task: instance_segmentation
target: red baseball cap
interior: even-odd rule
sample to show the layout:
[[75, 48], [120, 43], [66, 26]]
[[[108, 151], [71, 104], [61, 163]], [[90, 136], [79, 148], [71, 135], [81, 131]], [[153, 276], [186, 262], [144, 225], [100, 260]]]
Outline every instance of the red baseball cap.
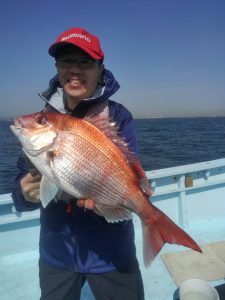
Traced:
[[58, 49], [64, 45], [69, 44], [76, 46], [80, 48], [90, 55], [92, 57], [97, 60], [103, 60], [104, 58], [104, 54], [102, 50], [101, 49], [100, 43], [98, 38], [85, 30], [81, 28], [75, 27], [77, 28], [72, 28], [67, 30], [58, 36], [58, 37], [55, 43], [51, 45], [48, 51], [48, 52], [51, 56], [55, 57]]

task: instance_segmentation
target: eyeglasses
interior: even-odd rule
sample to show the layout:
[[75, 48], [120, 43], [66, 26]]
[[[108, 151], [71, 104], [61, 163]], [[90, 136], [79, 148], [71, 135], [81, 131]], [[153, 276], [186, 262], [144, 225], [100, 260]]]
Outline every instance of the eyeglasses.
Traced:
[[71, 58], [61, 58], [63, 59], [58, 59], [56, 62], [56, 66], [60, 68], [69, 68], [74, 64], [76, 64], [78, 68], [85, 69], [89, 69], [93, 67], [96, 63], [102, 63], [99, 61], [97, 61], [93, 59], [89, 58], [79, 58], [75, 59]]

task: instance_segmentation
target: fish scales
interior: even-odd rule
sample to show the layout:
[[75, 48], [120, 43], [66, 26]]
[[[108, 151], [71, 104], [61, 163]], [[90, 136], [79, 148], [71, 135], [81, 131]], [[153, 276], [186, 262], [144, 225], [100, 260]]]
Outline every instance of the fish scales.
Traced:
[[[100, 202], [102, 198], [109, 205], [118, 205], [118, 202], [125, 202], [124, 198], [118, 197], [118, 190], [120, 190], [122, 195], [123, 193], [129, 194], [125, 184], [121, 184], [121, 169], [111, 158], [111, 154], [112, 150], [111, 147], [105, 148], [101, 151], [97, 150], [102, 146], [98, 143], [93, 144], [87, 141], [87, 136], [81, 136], [75, 132], [73, 132], [73, 144], [64, 143], [58, 147], [62, 153], [71, 153], [72, 149], [74, 149], [74, 157], [65, 154], [63, 160], [58, 157], [55, 161], [56, 174], [62, 177], [60, 181], [68, 184], [68, 179], [71, 189], [69, 192], [73, 191], [74, 184], [77, 183], [76, 188], [79, 187], [80, 191], [79, 196], [81, 193], [83, 197], [98, 197]], [[72, 165], [75, 172], [71, 174], [69, 178], [67, 174], [69, 169]], [[126, 180], [126, 173], [122, 171], [122, 175], [125, 175]], [[79, 152], [74, 145], [78, 145]], [[105, 181], [107, 181], [108, 185], [104, 185]]]

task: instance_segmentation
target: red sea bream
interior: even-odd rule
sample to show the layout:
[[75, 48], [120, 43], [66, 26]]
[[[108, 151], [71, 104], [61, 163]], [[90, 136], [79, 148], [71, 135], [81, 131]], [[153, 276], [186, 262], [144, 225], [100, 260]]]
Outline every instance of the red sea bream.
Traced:
[[93, 199], [96, 203], [95, 212], [103, 215], [108, 222], [130, 219], [133, 212], [141, 218], [144, 245], [143, 249], [145, 266], [149, 265], [165, 243], [174, 243], [188, 247], [200, 252], [201, 250], [194, 240], [163, 213], [150, 202], [151, 190], [147, 179], [137, 157], [129, 151], [122, 138], [118, 136], [114, 125], [105, 118], [97, 117], [88, 117], [80, 119], [67, 115], [56, 113], [43, 112], [28, 115], [15, 119], [11, 129], [20, 141], [25, 153], [42, 175], [40, 191], [40, 198], [44, 208], [53, 199], [58, 191], [62, 190], [78, 199]]

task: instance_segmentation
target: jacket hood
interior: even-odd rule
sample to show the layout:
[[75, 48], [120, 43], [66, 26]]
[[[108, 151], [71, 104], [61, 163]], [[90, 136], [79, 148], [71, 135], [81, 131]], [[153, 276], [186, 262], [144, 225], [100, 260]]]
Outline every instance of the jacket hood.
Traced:
[[[82, 101], [89, 102], [94, 102], [99, 101], [101, 102], [105, 100], [110, 98], [113, 94], [115, 94], [120, 87], [117, 81], [110, 70], [104, 69], [103, 73], [104, 79], [104, 86], [100, 85], [98, 85], [95, 92], [92, 96], [92, 97], [85, 99]], [[65, 109], [63, 101], [63, 89], [60, 84], [58, 77], [58, 75], [56, 75], [50, 80], [48, 89], [41, 93], [39, 93], [39, 95], [42, 99], [53, 107], [60, 112], [65, 113]]]

